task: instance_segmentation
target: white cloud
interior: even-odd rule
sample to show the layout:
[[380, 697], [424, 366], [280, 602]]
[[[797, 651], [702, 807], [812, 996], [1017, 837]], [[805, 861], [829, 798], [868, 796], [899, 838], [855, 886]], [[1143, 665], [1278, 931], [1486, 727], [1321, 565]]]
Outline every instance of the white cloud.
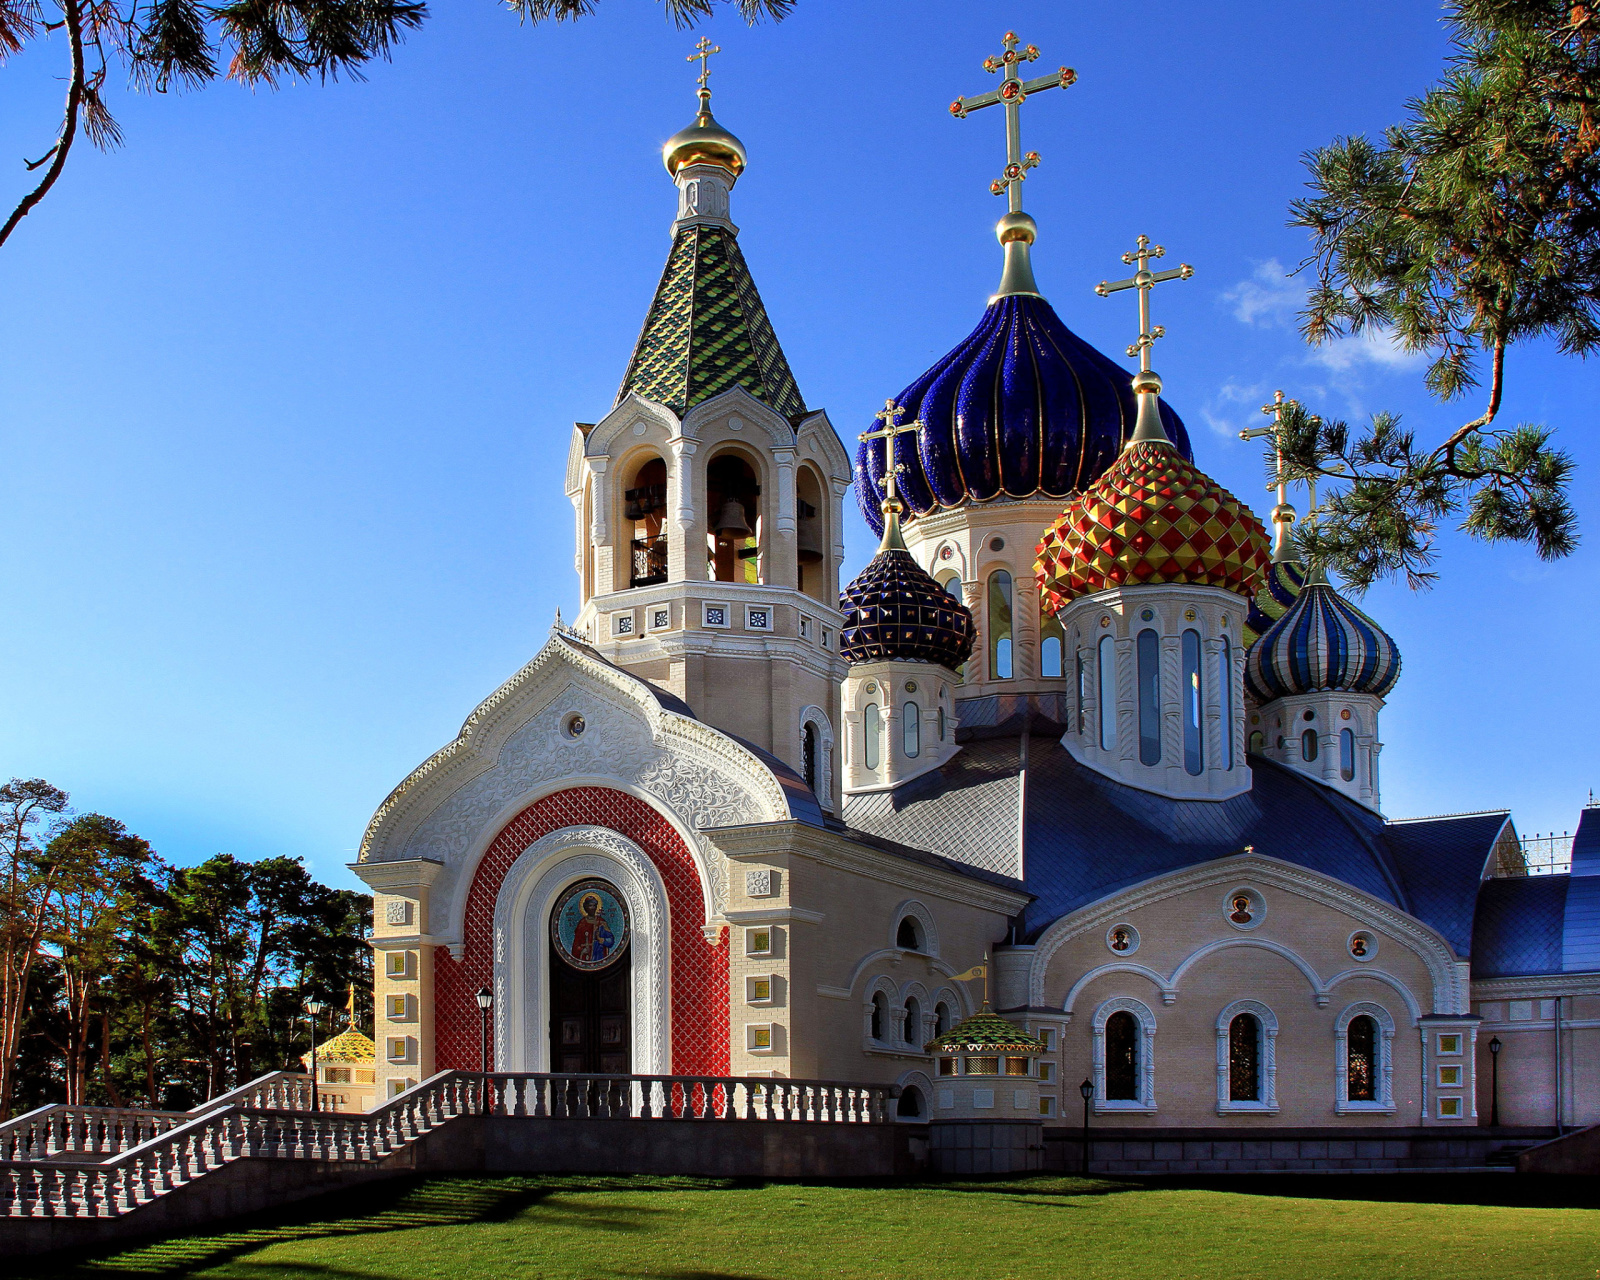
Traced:
[[1230, 378], [1217, 391], [1201, 409], [1201, 416], [1210, 430], [1218, 436], [1227, 439], [1237, 439], [1239, 430], [1258, 425], [1264, 420], [1259, 413], [1259, 406], [1272, 397], [1265, 384], [1244, 385]]
[[1289, 324], [1305, 300], [1305, 290], [1290, 280], [1281, 262], [1274, 258], [1258, 264], [1250, 277], [1222, 293], [1222, 300], [1231, 305], [1235, 318], [1244, 324], [1261, 327], [1281, 327]]
[[1402, 371], [1416, 368], [1427, 362], [1427, 353], [1406, 351], [1391, 330], [1367, 329], [1358, 334], [1336, 340], [1311, 349], [1307, 362], [1338, 372], [1347, 372], [1361, 365], [1373, 366], [1390, 371]]

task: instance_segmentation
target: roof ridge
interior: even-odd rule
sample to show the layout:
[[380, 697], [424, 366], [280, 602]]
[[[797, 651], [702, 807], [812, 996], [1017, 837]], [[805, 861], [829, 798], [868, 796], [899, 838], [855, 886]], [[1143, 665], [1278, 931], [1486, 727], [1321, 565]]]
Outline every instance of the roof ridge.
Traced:
[[1507, 807], [1486, 810], [1458, 812], [1400, 818], [1384, 818], [1384, 824], [1388, 826], [1486, 816], [1509, 816], [1513, 810]]

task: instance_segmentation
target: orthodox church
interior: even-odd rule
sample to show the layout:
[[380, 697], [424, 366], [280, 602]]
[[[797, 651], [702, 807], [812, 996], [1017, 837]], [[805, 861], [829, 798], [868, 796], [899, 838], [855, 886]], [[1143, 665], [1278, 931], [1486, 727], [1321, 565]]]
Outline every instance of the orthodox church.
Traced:
[[[397, 785], [370, 821], [354, 869], [376, 893], [376, 1093], [389, 1097], [440, 1070], [755, 1076], [894, 1083], [908, 1123], [958, 1114], [1077, 1128], [1079, 1108], [1138, 1165], [1181, 1136], [1297, 1140], [1314, 1163], [1352, 1141], [1497, 1123], [1543, 1129], [1600, 1122], [1600, 818], [1585, 810], [1570, 874], [1532, 876], [1507, 811], [1402, 819], [1381, 811], [1379, 715], [1403, 671], [1395, 642], [1317, 569], [1297, 562], [1282, 490], [1268, 531], [1246, 505], [1206, 475], [1152, 365], [1151, 288], [1192, 272], [1152, 269], [1162, 251], [1141, 238], [1124, 282], [1140, 303], [1135, 372], [1075, 336], [1035, 282], [1018, 109], [1026, 97], [1073, 82], [1070, 70], [1024, 79], [1038, 51], [1007, 35], [995, 92], [951, 105], [957, 117], [999, 104], [1008, 126], [1002, 280], [968, 337], [892, 397], [846, 449], [825, 411], [805, 401], [742, 253], [730, 202], [748, 152], [712, 115], [703, 62], [697, 116], [663, 150], [679, 198], [666, 264], [613, 405], [573, 430], [566, 468], [582, 611], [468, 716], [458, 735]], [[855, 580], [842, 584], [844, 502], [855, 500], [882, 544]]]

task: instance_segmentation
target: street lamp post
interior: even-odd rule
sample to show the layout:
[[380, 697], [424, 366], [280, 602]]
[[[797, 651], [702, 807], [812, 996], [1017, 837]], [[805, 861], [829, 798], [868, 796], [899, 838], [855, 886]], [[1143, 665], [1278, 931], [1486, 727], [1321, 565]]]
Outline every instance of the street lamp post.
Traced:
[[1503, 1048], [1502, 1042], [1496, 1036], [1491, 1038], [1488, 1047], [1491, 1055], [1492, 1073], [1492, 1093], [1490, 1127], [1498, 1127], [1500, 1123], [1498, 1107], [1498, 1057]]
[[489, 1021], [493, 1000], [492, 992], [485, 986], [478, 991], [475, 998], [481, 1014], [480, 1094], [479, 1103], [481, 1113], [485, 1109], [487, 1094], [487, 1075], [489, 1071]]
[[1087, 1177], [1089, 1170], [1089, 1127], [1090, 1103], [1094, 1093], [1094, 1086], [1092, 1081], [1086, 1078], [1079, 1086], [1083, 1102], [1081, 1174]]
[[319, 1101], [317, 1052], [318, 1018], [325, 1005], [314, 999], [306, 1002], [305, 1007], [309, 1017], [311, 1046], [311, 1073], [312, 1081], [311, 1110], [315, 1112], [320, 1110]]

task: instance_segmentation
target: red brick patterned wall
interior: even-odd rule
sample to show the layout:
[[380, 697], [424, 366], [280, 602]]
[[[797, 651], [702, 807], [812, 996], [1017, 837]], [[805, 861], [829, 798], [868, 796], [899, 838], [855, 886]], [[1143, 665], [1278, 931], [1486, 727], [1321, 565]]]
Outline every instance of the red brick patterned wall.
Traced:
[[624, 792], [602, 787], [580, 787], [557, 792], [529, 806], [508, 822], [484, 854], [474, 876], [465, 908], [463, 958], [457, 963], [442, 946], [435, 954], [436, 1069], [479, 1069], [481, 1018], [474, 996], [492, 978], [494, 909], [500, 887], [513, 862], [528, 846], [551, 831], [574, 825], [604, 826], [629, 838], [648, 855], [664, 881], [670, 911], [671, 1073], [728, 1075], [728, 947], [726, 931], [717, 945], [706, 943], [704, 901], [694, 858], [670, 823], [647, 804]]

